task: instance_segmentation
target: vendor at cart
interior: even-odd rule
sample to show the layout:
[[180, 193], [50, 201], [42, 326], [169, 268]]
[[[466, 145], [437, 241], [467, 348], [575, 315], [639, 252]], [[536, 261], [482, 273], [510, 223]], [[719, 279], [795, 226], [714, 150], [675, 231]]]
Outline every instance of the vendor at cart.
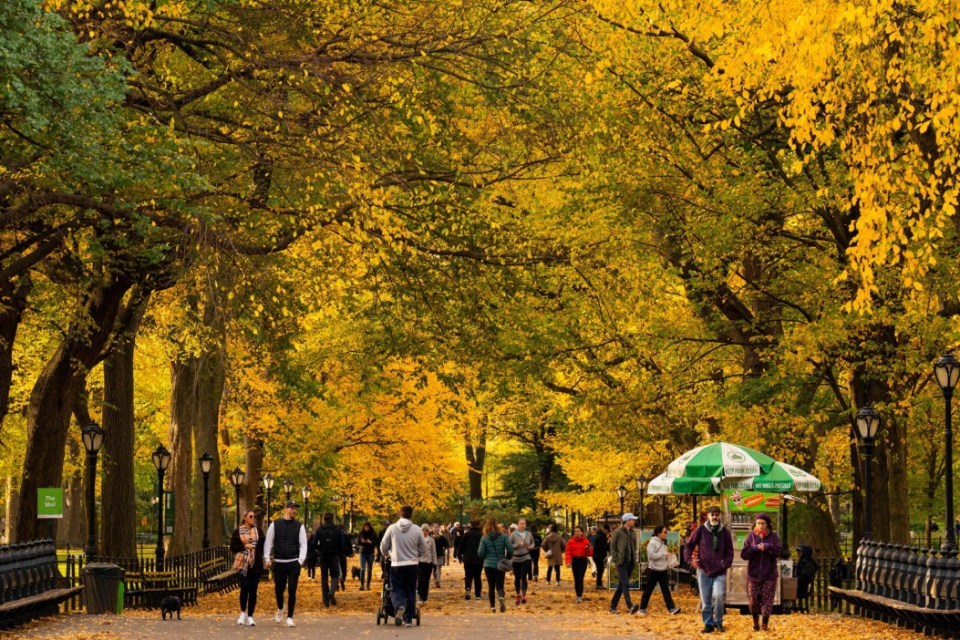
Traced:
[[754, 631], [768, 630], [769, 618], [772, 612], [776, 590], [780, 577], [779, 561], [782, 553], [782, 548], [778, 535], [772, 530], [770, 515], [760, 512], [756, 517], [754, 530], [745, 539], [740, 557], [748, 562], [747, 575], [747, 588]]

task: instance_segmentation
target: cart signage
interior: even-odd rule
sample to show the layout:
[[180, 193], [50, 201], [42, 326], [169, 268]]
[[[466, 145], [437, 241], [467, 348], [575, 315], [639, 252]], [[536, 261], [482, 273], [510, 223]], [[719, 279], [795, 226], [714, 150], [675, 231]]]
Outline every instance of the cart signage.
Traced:
[[728, 491], [723, 493], [723, 499], [728, 512], [733, 513], [749, 513], [778, 510], [782, 503], [782, 498], [778, 493], [743, 490]]

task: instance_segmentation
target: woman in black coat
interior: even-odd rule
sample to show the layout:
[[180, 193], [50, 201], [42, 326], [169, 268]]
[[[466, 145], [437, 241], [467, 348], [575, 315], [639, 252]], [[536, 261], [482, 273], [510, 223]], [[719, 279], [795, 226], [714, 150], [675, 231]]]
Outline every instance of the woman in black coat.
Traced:
[[482, 592], [483, 560], [478, 556], [478, 551], [483, 535], [479, 519], [470, 522], [470, 527], [464, 534], [458, 551], [460, 560], [464, 567], [465, 600], [470, 600], [471, 585], [473, 585], [475, 597], [480, 600]]
[[593, 546], [593, 557], [596, 568], [596, 589], [603, 589], [603, 585], [602, 581], [605, 568], [605, 561], [609, 551], [610, 530], [608, 525], [604, 524], [598, 529]]

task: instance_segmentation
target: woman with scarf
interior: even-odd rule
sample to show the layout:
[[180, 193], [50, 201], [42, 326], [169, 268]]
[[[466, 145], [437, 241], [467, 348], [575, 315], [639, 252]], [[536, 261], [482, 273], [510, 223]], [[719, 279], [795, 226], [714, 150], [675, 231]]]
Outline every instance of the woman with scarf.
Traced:
[[253, 616], [256, 607], [258, 586], [263, 572], [263, 557], [265, 537], [262, 531], [258, 525], [255, 512], [251, 510], [246, 513], [239, 527], [234, 530], [231, 541], [231, 550], [235, 555], [234, 567], [238, 570], [240, 589], [240, 607], [241, 611], [237, 623], [239, 625], [256, 626]]
[[748, 561], [747, 585], [754, 630], [767, 630], [777, 585], [780, 578], [779, 561], [782, 551], [782, 546], [776, 533], [771, 530], [771, 518], [765, 513], [759, 513], [756, 518], [754, 529], [745, 540], [741, 553], [741, 558]]

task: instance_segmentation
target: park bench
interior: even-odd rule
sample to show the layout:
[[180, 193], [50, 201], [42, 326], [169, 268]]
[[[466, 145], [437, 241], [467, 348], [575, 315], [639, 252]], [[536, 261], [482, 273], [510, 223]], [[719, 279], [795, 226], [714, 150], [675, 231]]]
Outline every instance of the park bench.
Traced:
[[847, 589], [834, 586], [828, 587], [831, 593], [853, 605], [858, 615], [882, 620], [929, 634], [952, 638], [960, 638], [960, 561], [955, 557], [935, 551], [884, 543], [864, 541], [858, 550], [856, 566], [856, 589]]
[[174, 595], [180, 597], [183, 604], [197, 604], [197, 588], [181, 585], [175, 572], [169, 571], [155, 571], [137, 570], [126, 574], [126, 597], [128, 605], [133, 608], [159, 608], [161, 600], [168, 595]]
[[61, 603], [81, 592], [82, 586], [70, 587], [62, 586], [63, 581], [58, 568], [56, 550], [51, 540], [34, 542], [0, 547], [0, 628], [9, 628], [39, 617], [57, 614]]
[[215, 591], [222, 594], [230, 591], [238, 585], [238, 579], [239, 575], [237, 571], [227, 565], [223, 557], [218, 557], [206, 561], [198, 565], [198, 576], [200, 584], [202, 584], [205, 595]]

